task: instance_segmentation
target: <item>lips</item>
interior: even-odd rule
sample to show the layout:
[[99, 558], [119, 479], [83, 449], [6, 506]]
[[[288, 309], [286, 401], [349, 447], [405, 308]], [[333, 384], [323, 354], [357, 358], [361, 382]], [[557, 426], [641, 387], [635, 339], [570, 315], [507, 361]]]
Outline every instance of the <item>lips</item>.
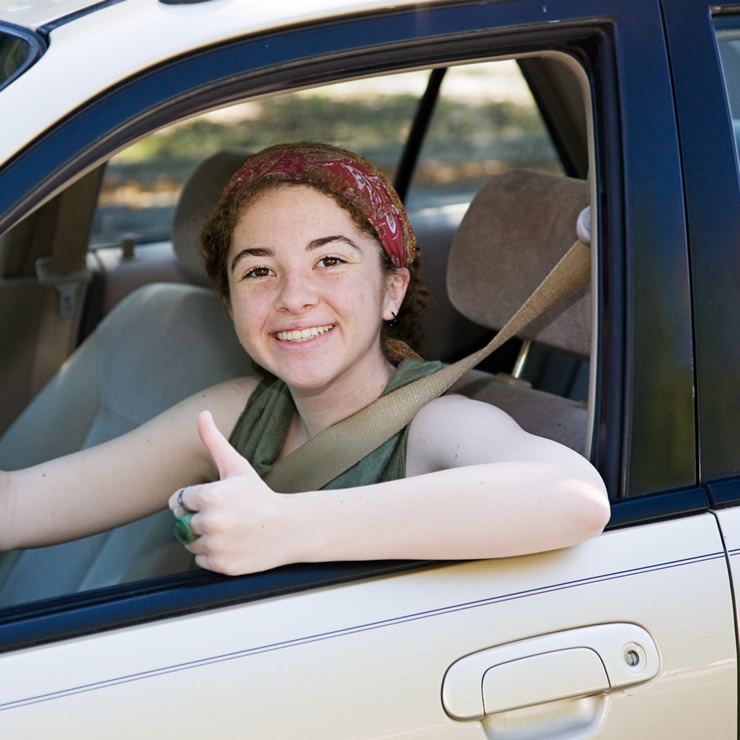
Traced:
[[334, 324], [310, 327], [304, 329], [296, 330], [282, 331], [276, 332], [274, 336], [280, 341], [285, 342], [294, 342], [298, 343], [308, 341], [329, 332], [334, 328]]

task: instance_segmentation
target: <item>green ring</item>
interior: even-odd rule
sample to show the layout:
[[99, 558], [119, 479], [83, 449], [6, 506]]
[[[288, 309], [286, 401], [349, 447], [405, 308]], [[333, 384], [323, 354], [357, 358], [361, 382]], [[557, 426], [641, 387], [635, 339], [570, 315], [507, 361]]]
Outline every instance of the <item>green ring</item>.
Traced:
[[175, 519], [173, 523], [173, 532], [178, 541], [185, 545], [192, 543], [197, 537], [192, 530], [190, 522], [194, 512], [189, 512]]

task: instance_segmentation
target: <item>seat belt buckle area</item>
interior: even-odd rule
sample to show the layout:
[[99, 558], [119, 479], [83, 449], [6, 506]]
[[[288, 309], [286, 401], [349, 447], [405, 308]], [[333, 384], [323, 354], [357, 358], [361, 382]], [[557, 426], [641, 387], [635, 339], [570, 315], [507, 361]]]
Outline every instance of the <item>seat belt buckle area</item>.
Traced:
[[58, 309], [60, 318], [74, 319], [78, 313], [79, 308], [78, 304], [84, 294], [84, 288], [91, 280], [92, 276], [89, 270], [85, 268], [76, 271], [63, 273], [56, 270], [53, 257], [38, 257], [35, 263], [36, 276], [40, 284], [55, 288], [59, 296], [59, 305]]

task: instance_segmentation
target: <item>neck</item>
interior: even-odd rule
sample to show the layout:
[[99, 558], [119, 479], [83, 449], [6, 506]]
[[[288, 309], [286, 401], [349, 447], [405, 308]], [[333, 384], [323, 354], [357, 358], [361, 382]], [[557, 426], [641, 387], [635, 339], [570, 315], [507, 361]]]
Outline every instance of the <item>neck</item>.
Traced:
[[355, 368], [353, 372], [347, 372], [323, 388], [310, 390], [289, 388], [297, 410], [300, 437], [306, 441], [330, 426], [348, 417], [376, 400], [386, 387], [395, 370], [381, 352], [378, 357], [363, 364], [363, 368]]

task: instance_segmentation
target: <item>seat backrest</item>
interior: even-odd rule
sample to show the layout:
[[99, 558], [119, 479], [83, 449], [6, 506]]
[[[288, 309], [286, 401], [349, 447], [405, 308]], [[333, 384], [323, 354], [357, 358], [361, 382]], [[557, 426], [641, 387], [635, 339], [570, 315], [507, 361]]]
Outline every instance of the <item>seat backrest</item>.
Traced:
[[200, 163], [188, 179], [179, 197], [173, 220], [172, 237], [173, 247], [180, 263], [185, 266], [194, 281], [207, 284], [208, 280], [206, 276], [200, 252], [200, 234], [209, 216], [231, 176], [247, 157], [249, 153], [238, 150], [225, 150], [215, 154]]
[[[14, 470], [103, 442], [132, 429], [197, 391], [228, 379], [252, 373], [251, 362], [237, 340], [232, 323], [220, 299], [211, 289], [187, 284], [153, 283], [134, 290], [113, 309], [0, 439], [0, 469]], [[192, 558], [172, 537], [170, 512], [164, 511], [131, 524], [63, 545], [0, 554], [0, 606], [5, 606], [187, 569]], [[204, 217], [244, 154], [224, 155], [200, 167], [187, 183], [176, 214], [173, 235], [175, 249], [195, 283], [203, 278], [197, 255], [197, 240]]]
[[[14, 470], [100, 443], [131, 430], [186, 397], [210, 385], [251, 372], [250, 362], [236, 338], [230, 318], [213, 292], [201, 287], [152, 283], [133, 292], [110, 313], [0, 439], [0, 469]], [[0, 605], [8, 605], [183, 570], [189, 565], [189, 554], [172, 538], [170, 512], [164, 511], [134, 523], [101, 534], [56, 546], [0, 555]]]
[[[491, 179], [474, 198], [455, 236], [448, 261], [447, 286], [451, 302], [467, 318], [489, 328], [500, 329], [522, 304], [577, 238], [576, 226], [579, 214], [588, 204], [586, 181], [521, 170], [514, 170]], [[591, 331], [591, 288], [586, 288], [544, 315], [520, 332], [520, 337], [587, 358], [590, 353]]]
[[[584, 181], [526, 171], [511, 171], [494, 178], [476, 195], [462, 221], [454, 240], [448, 261], [447, 284], [451, 302], [467, 318], [491, 329], [500, 329], [523, 303], [576, 239], [578, 216], [588, 203], [587, 185]], [[526, 430], [558, 441], [584, 454], [588, 448], [587, 439], [588, 415], [584, 404], [529, 388], [526, 384], [506, 381], [474, 370], [459, 381], [454, 390], [470, 397], [491, 403], [505, 410]], [[591, 288], [586, 288], [540, 317], [521, 332], [518, 336], [585, 358], [589, 358], [591, 341]]]

